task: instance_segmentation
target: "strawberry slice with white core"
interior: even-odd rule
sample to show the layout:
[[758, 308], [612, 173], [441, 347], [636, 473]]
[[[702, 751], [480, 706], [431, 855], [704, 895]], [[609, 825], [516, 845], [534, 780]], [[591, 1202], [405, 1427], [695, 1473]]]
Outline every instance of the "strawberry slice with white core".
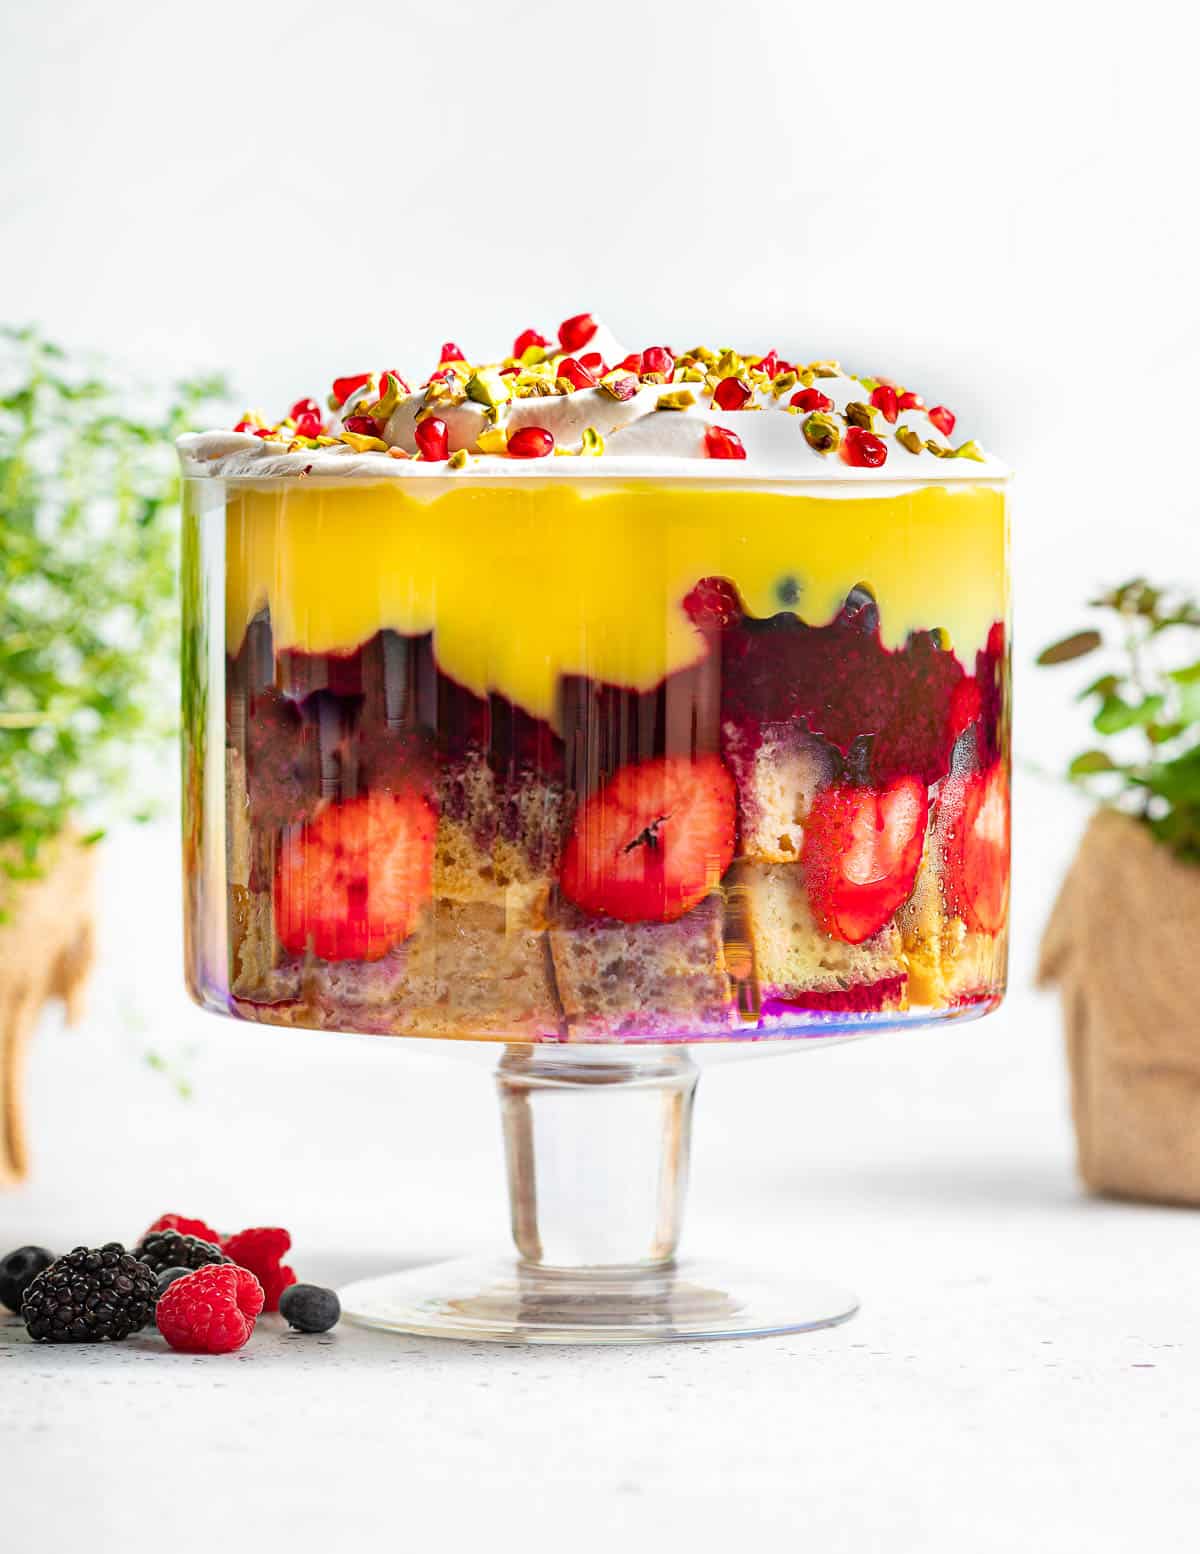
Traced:
[[276, 932], [284, 948], [293, 955], [311, 951], [324, 960], [376, 961], [410, 936], [431, 893], [436, 817], [426, 797], [412, 791], [401, 793], [378, 792], [324, 807], [310, 823], [289, 829], [281, 847], [275, 877]]
[[927, 788], [916, 778], [903, 775], [882, 789], [837, 784], [818, 793], [805, 825], [802, 855], [811, 907], [817, 923], [833, 937], [851, 944], [862, 943], [880, 930], [912, 893], [924, 846], [928, 812]]
[[950, 779], [939, 805], [943, 842], [944, 876], [948, 905], [975, 931], [993, 935], [1003, 927], [1007, 913], [1010, 847], [1010, 806], [1007, 770], [998, 762], [985, 771]]
[[733, 859], [736, 827], [736, 799], [734, 778], [716, 755], [696, 757], [664, 757], [620, 768], [580, 809], [564, 853], [559, 883], [564, 894], [585, 911], [627, 922], [671, 922], [681, 917], [715, 888]]

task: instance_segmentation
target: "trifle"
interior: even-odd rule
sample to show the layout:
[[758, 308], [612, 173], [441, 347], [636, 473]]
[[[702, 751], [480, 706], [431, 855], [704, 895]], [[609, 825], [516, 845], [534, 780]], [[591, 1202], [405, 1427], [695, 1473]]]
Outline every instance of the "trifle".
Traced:
[[281, 420], [250, 412], [232, 429], [183, 437], [188, 979], [197, 1000], [247, 1021], [338, 1031], [505, 1042], [509, 1052], [806, 1040], [983, 1012], [1001, 999], [1005, 979], [1009, 828], [1006, 475], [927, 390], [817, 362], [715, 346], [626, 348], [589, 314], [566, 319], [553, 338], [526, 328], [502, 359], [482, 363], [451, 342], [421, 379], [390, 369], [339, 377], [324, 399], [300, 398]]

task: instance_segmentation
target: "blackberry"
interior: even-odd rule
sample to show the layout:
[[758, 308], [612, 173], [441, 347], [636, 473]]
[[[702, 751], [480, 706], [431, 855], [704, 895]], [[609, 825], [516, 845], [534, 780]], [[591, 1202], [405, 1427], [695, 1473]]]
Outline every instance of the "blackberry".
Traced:
[[195, 1270], [180, 1266], [174, 1266], [157, 1273], [156, 1280], [156, 1298], [161, 1299], [167, 1288], [178, 1279], [186, 1276]]
[[53, 1254], [39, 1246], [24, 1246], [10, 1253], [0, 1261], [0, 1305], [19, 1314], [24, 1293], [35, 1277], [54, 1262]]
[[341, 1311], [339, 1298], [333, 1290], [313, 1285], [297, 1283], [284, 1290], [279, 1299], [279, 1311], [291, 1327], [305, 1333], [321, 1333], [329, 1330], [339, 1321]]
[[229, 1260], [217, 1245], [192, 1236], [184, 1235], [177, 1231], [168, 1229], [147, 1233], [134, 1250], [133, 1255], [148, 1266], [155, 1275], [169, 1268], [181, 1268], [191, 1271], [206, 1265], [223, 1263]]
[[25, 1293], [21, 1312], [31, 1338], [56, 1343], [93, 1342], [122, 1339], [140, 1330], [154, 1317], [155, 1281], [151, 1270], [114, 1241], [98, 1249], [78, 1248], [58, 1259], [36, 1277]]

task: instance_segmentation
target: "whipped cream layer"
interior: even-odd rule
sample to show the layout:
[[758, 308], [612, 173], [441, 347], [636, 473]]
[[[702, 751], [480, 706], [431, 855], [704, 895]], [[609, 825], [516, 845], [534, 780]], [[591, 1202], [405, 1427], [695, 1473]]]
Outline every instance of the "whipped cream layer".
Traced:
[[[929, 412], [917, 396], [886, 380], [853, 376], [827, 361], [804, 366], [699, 347], [676, 356], [659, 347], [627, 357], [604, 326], [588, 321], [592, 331], [573, 352], [544, 343], [495, 364], [480, 366], [445, 357], [429, 381], [413, 392], [396, 373], [368, 374], [341, 400], [335, 390], [330, 421], [294, 413], [271, 425], [249, 416], [235, 429], [182, 436], [178, 445], [186, 474], [232, 479], [272, 480], [303, 476], [495, 478], [498, 474], [572, 479], [602, 477], [618, 461], [622, 475], [703, 475], [730, 478], [909, 483], [987, 482], [1006, 478], [1006, 468], [973, 443], [954, 439], [954, 417], [941, 406]], [[530, 427], [548, 435], [545, 457], [518, 457], [519, 433]], [[429, 426], [433, 422], [437, 456], [430, 457]]]

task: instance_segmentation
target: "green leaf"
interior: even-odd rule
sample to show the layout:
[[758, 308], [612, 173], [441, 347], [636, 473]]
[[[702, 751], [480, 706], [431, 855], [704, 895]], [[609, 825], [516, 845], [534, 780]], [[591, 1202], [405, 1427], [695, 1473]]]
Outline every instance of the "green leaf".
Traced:
[[1118, 769], [1106, 753], [1099, 750], [1090, 750], [1076, 757], [1068, 766], [1068, 775], [1074, 778], [1104, 772], [1110, 772]]
[[1039, 666], [1049, 666], [1071, 661], [1091, 653], [1102, 645], [1102, 638], [1100, 632], [1093, 630], [1083, 630], [1044, 648], [1035, 661]]
[[1152, 695], [1143, 699], [1140, 703], [1132, 704], [1117, 696], [1105, 696], [1100, 708], [1093, 718], [1093, 727], [1102, 734], [1116, 734], [1131, 728], [1152, 723], [1164, 706], [1164, 698], [1160, 695]]
[[1107, 674], [1100, 677], [1079, 693], [1077, 700], [1082, 701], [1093, 695], [1098, 695], [1103, 698], [1116, 695], [1120, 689], [1121, 681], [1115, 674]]

